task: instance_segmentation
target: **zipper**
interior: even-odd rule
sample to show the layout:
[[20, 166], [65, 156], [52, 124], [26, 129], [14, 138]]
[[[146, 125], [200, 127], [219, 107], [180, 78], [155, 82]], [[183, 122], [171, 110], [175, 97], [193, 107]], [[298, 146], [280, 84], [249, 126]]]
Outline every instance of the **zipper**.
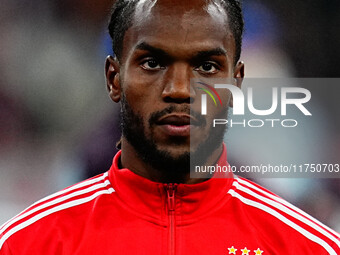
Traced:
[[167, 197], [167, 203], [169, 222], [169, 252], [167, 252], [171, 255], [174, 255], [175, 253], [175, 193], [177, 186], [177, 184], [169, 183], [171, 184], [165, 184], [165, 186]]

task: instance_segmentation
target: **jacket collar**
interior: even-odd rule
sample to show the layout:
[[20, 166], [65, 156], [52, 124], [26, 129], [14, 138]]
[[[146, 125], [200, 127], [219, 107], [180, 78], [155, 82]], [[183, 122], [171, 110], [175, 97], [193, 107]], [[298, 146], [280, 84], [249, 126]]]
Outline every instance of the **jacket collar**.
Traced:
[[[167, 195], [167, 190], [168, 184], [154, 182], [140, 176], [125, 168], [119, 169], [118, 164], [121, 153], [120, 150], [113, 159], [113, 163], [109, 171], [109, 179], [122, 206], [144, 218], [157, 223], [162, 224], [166, 221], [168, 212], [167, 205], [168, 200]], [[197, 184], [176, 184], [175, 197], [175, 214], [178, 218], [177, 223], [182, 224], [187, 224], [206, 216], [221, 207], [227, 200], [226, 195], [233, 182], [233, 173], [223, 173], [221, 174], [215, 174], [213, 178]], [[217, 163], [220, 166], [228, 166], [227, 159], [227, 153], [225, 145], [223, 143], [223, 151]]]

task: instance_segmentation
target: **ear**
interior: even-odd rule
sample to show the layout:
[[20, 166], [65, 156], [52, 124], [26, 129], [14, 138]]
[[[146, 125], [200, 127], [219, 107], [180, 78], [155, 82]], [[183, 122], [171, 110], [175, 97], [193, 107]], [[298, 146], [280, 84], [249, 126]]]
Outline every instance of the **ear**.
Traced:
[[119, 65], [118, 61], [111, 56], [110, 55], [106, 57], [105, 64], [105, 68], [106, 84], [109, 94], [109, 95], [113, 101], [117, 103], [120, 101], [121, 97], [121, 87], [119, 77], [119, 71], [120, 73]]
[[242, 82], [243, 82], [244, 74], [244, 63], [242, 61], [238, 61], [238, 62], [235, 67], [234, 70], [234, 79], [236, 80], [236, 84], [235, 85], [240, 88], [241, 88]]
[[[234, 77], [235, 84], [238, 88], [242, 88], [241, 87], [243, 81], [244, 75], [244, 63], [242, 61], [238, 61], [234, 69], [233, 79]], [[229, 105], [231, 107], [233, 107], [233, 98], [231, 97]]]

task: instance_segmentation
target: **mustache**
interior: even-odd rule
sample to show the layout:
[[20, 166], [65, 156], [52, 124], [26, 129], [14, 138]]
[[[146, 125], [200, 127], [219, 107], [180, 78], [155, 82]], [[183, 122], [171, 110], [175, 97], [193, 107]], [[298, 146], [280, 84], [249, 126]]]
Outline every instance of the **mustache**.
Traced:
[[149, 119], [149, 124], [150, 126], [156, 124], [157, 121], [162, 117], [169, 114], [174, 113], [183, 113], [189, 115], [190, 115], [197, 120], [198, 124], [198, 125], [202, 127], [206, 125], [206, 121], [204, 117], [199, 113], [190, 109], [190, 106], [186, 105], [181, 106], [175, 105], [170, 105], [170, 106], [160, 111], [159, 111], [152, 113]]

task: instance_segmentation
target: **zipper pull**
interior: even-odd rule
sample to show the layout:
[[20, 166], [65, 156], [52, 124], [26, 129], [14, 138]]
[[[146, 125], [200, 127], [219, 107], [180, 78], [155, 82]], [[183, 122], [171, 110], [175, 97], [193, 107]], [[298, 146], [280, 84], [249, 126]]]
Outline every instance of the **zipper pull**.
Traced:
[[168, 208], [169, 211], [174, 211], [175, 209], [175, 192], [177, 185], [178, 184], [169, 183], [171, 184], [167, 184], [166, 187], [167, 194]]

